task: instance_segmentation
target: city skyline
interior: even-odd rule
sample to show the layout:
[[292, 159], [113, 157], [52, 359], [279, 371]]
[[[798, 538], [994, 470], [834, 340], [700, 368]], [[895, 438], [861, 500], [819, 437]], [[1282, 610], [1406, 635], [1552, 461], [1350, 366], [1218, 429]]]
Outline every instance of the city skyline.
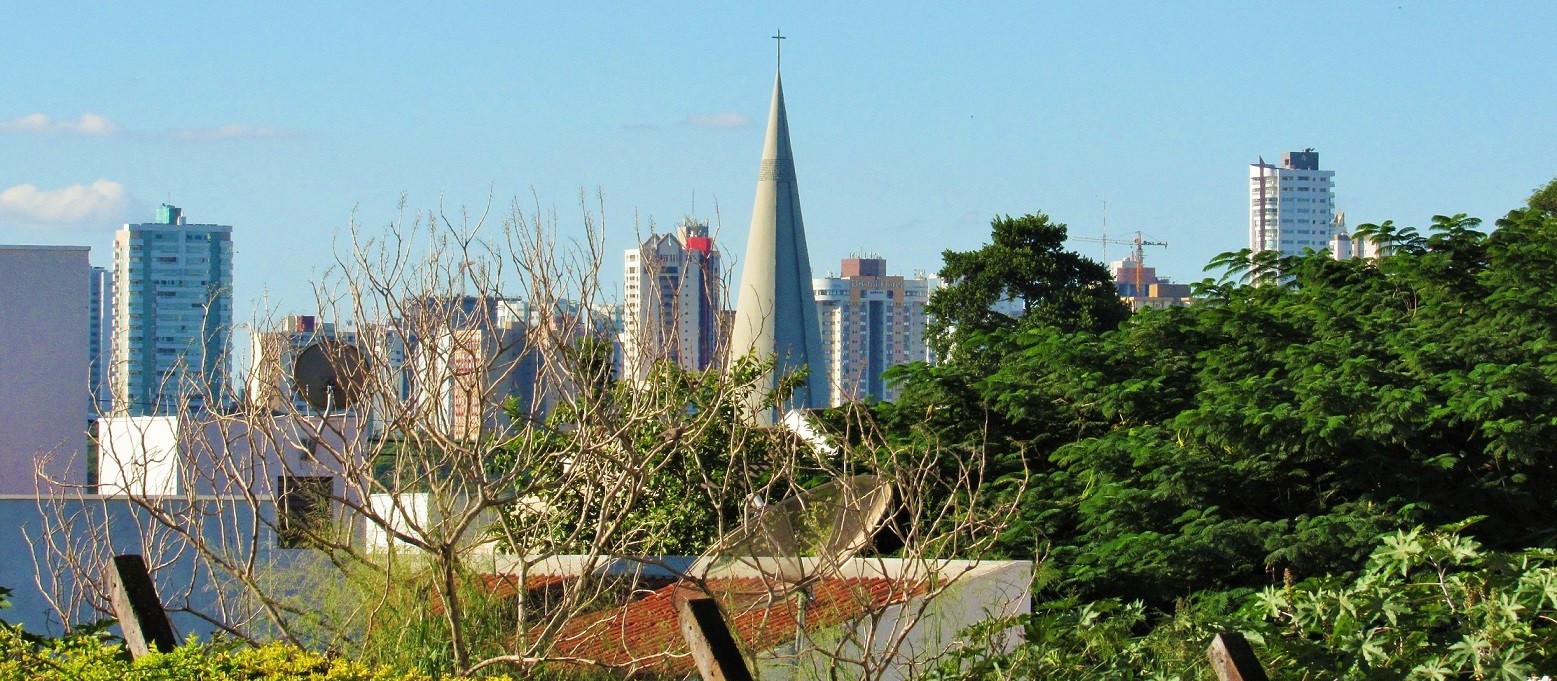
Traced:
[[[390, 220], [403, 192], [411, 209], [484, 205], [490, 187], [499, 208], [512, 197], [559, 212], [563, 231], [575, 231], [578, 190], [604, 190], [609, 249], [628, 249], [650, 228], [669, 232], [686, 214], [707, 221], [740, 271], [751, 156], [758, 148], [775, 25], [784, 27], [800, 171], [812, 179], [807, 198], [813, 263], [830, 263], [852, 252], [875, 251], [907, 271], [939, 269], [941, 250], [977, 248], [993, 215], [1044, 210], [1080, 236], [1097, 236], [1106, 200], [1111, 232], [1140, 231], [1173, 247], [1152, 252], [1148, 264], [1179, 281], [1193, 281], [1211, 255], [1247, 244], [1246, 167], [1262, 154], [1314, 147], [1337, 173], [1336, 206], [1355, 224], [1386, 219], [1423, 226], [1434, 212], [1468, 212], [1490, 222], [1552, 175], [1554, 95], [1514, 84], [1538, 82], [1553, 50], [1539, 35], [1557, 14], [1544, 5], [1473, 8], [1323, 4], [1268, 9], [1226, 4], [1189, 8], [906, 8], [899, 14], [855, 16], [809, 7], [623, 9], [610, 15], [567, 7], [460, 12], [405, 10], [358, 18], [321, 10], [187, 9], [175, 15], [129, 4], [70, 18], [22, 7], [0, 53], [29, 67], [16, 73], [0, 115], [0, 149], [14, 161], [0, 172], [0, 243], [90, 245], [93, 265], [108, 266], [114, 228], [147, 220], [162, 200], [235, 224], [235, 320], [242, 325], [262, 301], [284, 313], [309, 313], [308, 282], [329, 265], [332, 239], [354, 214], [370, 230]], [[176, 41], [193, 27], [218, 50], [137, 51], [135, 44]], [[1073, 243], [1074, 250], [1103, 261], [1096, 245]], [[1251, 46], [1248, 59], [1223, 58], [1238, 46]], [[1262, 52], [1251, 48], [1273, 43], [1298, 46]]]

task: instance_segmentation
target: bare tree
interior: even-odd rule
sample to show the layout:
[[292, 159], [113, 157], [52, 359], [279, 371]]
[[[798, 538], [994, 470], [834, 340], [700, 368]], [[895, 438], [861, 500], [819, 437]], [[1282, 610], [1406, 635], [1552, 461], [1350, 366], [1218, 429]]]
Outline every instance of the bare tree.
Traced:
[[[171, 609], [249, 642], [272, 640], [380, 657], [432, 645], [459, 674], [499, 665], [584, 664], [633, 671], [680, 651], [675, 645], [609, 661], [576, 654], [577, 622], [623, 606], [625, 592], [646, 587], [622, 563], [675, 570], [655, 556], [701, 550], [736, 529], [753, 500], [781, 498], [817, 480], [868, 471], [890, 480], [900, 508], [889, 529], [900, 540], [891, 595], [856, 604], [861, 615], [892, 626], [855, 627], [805, 646], [851, 676], [875, 678], [910, 645], [908, 633], [971, 564], [984, 554], [1011, 514], [983, 496], [983, 459], [934, 447], [890, 445], [862, 410], [848, 411], [831, 445], [744, 422], [745, 406], [771, 365], [748, 358], [714, 369], [695, 371], [664, 361], [642, 378], [619, 380], [612, 297], [600, 285], [605, 256], [603, 219], [581, 196], [578, 222], [564, 238], [556, 213], [511, 203], [502, 219], [463, 211], [405, 215], [377, 231], [350, 224], [334, 265], [315, 286], [315, 314], [338, 325], [334, 336], [306, 337], [273, 354], [258, 347], [241, 404], [224, 394], [172, 401], [226, 407], [112, 421], [103, 438], [102, 492], [125, 499], [133, 511], [122, 517], [85, 511], [82, 500], [52, 499], [48, 537], [39, 537], [40, 570], [60, 577], [50, 585], [67, 620], [85, 607], [108, 613], [100, 569], [112, 553], [134, 550], [179, 579], [158, 584]], [[188, 393], [210, 383], [184, 379], [165, 388]], [[782, 394], [756, 396], [778, 405]]]

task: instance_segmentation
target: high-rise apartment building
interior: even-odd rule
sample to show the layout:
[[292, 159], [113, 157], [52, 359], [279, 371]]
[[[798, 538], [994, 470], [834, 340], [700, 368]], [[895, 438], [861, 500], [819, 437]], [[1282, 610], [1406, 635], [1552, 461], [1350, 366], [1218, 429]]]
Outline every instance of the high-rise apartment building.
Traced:
[[702, 370], [718, 364], [721, 338], [719, 317], [723, 304], [721, 258], [709, 234], [709, 224], [687, 218], [674, 234], [654, 234], [638, 247], [625, 251], [625, 281], [622, 344], [625, 375], [634, 379], [644, 378], [656, 362], [669, 361], [691, 370]]
[[1335, 228], [1334, 171], [1320, 170], [1318, 152], [1311, 149], [1285, 153], [1281, 167], [1261, 161], [1249, 166], [1249, 240], [1251, 253], [1277, 249], [1283, 256], [1301, 254], [1305, 249], [1322, 250], [1329, 248]]
[[88, 342], [89, 375], [88, 420], [95, 420], [98, 414], [110, 413], [112, 408], [112, 392], [110, 380], [112, 361], [114, 318], [114, 286], [113, 271], [103, 267], [91, 267], [89, 281]]
[[165, 204], [159, 207], [156, 222], [124, 225], [115, 235], [115, 302], [112, 382], [115, 414], [147, 415], [168, 413], [182, 407], [198, 410], [220, 406], [228, 392], [230, 335], [232, 324], [232, 250], [230, 225], [188, 224], [179, 208]]
[[888, 385], [882, 375], [889, 367], [910, 362], [930, 360], [925, 341], [926, 314], [924, 308], [939, 280], [922, 276], [911, 278], [887, 275], [885, 259], [878, 258], [850, 258], [842, 261], [840, 277], [814, 278], [813, 285], [822, 338], [825, 378], [832, 406], [868, 398], [884, 401], [896, 400], [899, 390]]

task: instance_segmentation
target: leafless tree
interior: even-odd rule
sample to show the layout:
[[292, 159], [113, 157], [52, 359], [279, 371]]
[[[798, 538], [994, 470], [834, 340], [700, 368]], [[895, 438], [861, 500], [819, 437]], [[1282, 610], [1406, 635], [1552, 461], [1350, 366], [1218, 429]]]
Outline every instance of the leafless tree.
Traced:
[[650, 660], [681, 654], [674, 646], [611, 662], [575, 654], [563, 639], [580, 617], [622, 607], [624, 591], [645, 587], [620, 565], [676, 568], [655, 558], [670, 549], [700, 550], [736, 530], [754, 500], [792, 495], [807, 480], [869, 472], [890, 480], [897, 506], [888, 528], [901, 541], [893, 595], [861, 604], [861, 616], [881, 622], [892, 607], [892, 626], [851, 627], [805, 646], [855, 677], [876, 678], [909, 644], [909, 631], [968, 566], [985, 554], [1011, 513], [983, 497], [983, 458], [930, 446], [891, 445], [861, 409], [848, 412], [825, 445], [782, 428], [759, 428], [744, 422], [745, 406], [769, 366], [748, 357], [727, 367], [696, 371], [663, 363], [645, 376], [619, 379], [615, 298], [600, 283], [606, 256], [602, 213], [581, 196], [578, 220], [565, 230], [557, 213], [512, 202], [501, 218], [464, 211], [412, 213], [373, 230], [352, 222], [342, 236], [335, 265], [316, 283], [314, 317], [338, 324], [266, 337], [278, 319], [259, 320], [244, 396], [191, 394], [210, 382], [174, 380], [164, 389], [184, 393], [172, 403], [220, 406], [139, 419], [113, 418], [102, 439], [102, 493], [126, 501], [129, 513], [93, 512], [85, 497], [49, 499], [51, 524], [37, 541], [40, 566], [67, 622], [86, 608], [109, 613], [100, 570], [114, 551], [146, 553], [159, 581], [168, 608], [247, 641], [274, 640], [363, 654], [438, 642], [455, 672], [466, 673], [495, 665], [581, 664], [639, 670]]

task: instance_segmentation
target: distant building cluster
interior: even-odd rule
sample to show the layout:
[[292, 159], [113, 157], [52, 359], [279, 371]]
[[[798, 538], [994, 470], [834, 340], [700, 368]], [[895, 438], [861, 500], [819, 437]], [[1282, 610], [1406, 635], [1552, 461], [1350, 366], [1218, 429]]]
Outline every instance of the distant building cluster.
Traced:
[[1148, 308], [1161, 308], [1188, 305], [1192, 302], [1191, 288], [1188, 284], [1174, 283], [1168, 278], [1158, 276], [1156, 268], [1146, 266], [1133, 255], [1111, 263], [1110, 268], [1118, 292], [1122, 299], [1131, 304], [1133, 310]]
[[[1309, 251], [1326, 251], [1338, 260], [1372, 257], [1376, 254], [1371, 244], [1354, 240], [1347, 228], [1344, 212], [1337, 210], [1334, 192], [1334, 171], [1321, 169], [1317, 150], [1306, 149], [1284, 153], [1280, 166], [1262, 159], [1248, 166], [1248, 246], [1251, 254], [1273, 251], [1283, 256], [1297, 256]], [[1121, 298], [1135, 310], [1190, 305], [1193, 301], [1191, 287], [1157, 275], [1155, 269], [1144, 264], [1143, 246], [1166, 246], [1165, 243], [1144, 241], [1137, 232], [1132, 255], [1111, 263], [1110, 270]], [[1082, 238], [1078, 240], [1111, 242], [1104, 239]]]
[[[123, 225], [114, 236], [112, 267], [90, 267], [86, 247], [0, 246], [0, 270], [14, 290], [0, 305], [0, 376], [0, 455], [31, 461], [38, 452], [64, 453], [82, 463], [88, 454], [83, 425], [102, 433], [184, 431], [174, 420], [152, 429], [147, 420], [246, 410], [294, 419], [349, 411], [369, 437], [398, 413], [413, 412], [456, 438], [474, 437], [511, 419], [545, 414], [569, 386], [550, 384], [537, 338], [597, 339], [608, 349], [611, 378], [643, 382], [661, 364], [692, 371], [724, 371], [742, 357], [772, 362], [754, 395], [802, 369], [807, 376], [780, 410], [750, 405], [752, 419], [774, 424], [791, 410], [896, 399], [899, 391], [885, 376], [894, 365], [935, 360], [926, 346], [927, 303], [941, 282], [933, 276], [889, 274], [884, 257], [843, 258], [838, 273], [812, 277], [781, 79], [775, 79], [740, 278], [728, 276], [726, 259], [708, 223], [689, 216], [671, 233], [652, 234], [624, 254], [622, 304], [606, 306], [455, 296], [405, 300], [399, 313], [383, 319], [338, 320], [295, 314], [251, 332], [249, 364], [240, 380], [232, 376], [233, 292], [233, 226], [190, 222], [179, 207], [161, 204], [152, 222]], [[1260, 160], [1248, 167], [1250, 251], [1294, 254], [1327, 248], [1336, 258], [1371, 257], [1371, 250], [1353, 241], [1334, 199], [1334, 171], [1321, 170], [1316, 150], [1285, 153], [1280, 166]], [[1161, 276], [1144, 262], [1143, 246], [1161, 246], [1136, 234], [1133, 253], [1110, 264], [1117, 291], [1135, 309], [1191, 304], [1190, 287]], [[32, 491], [33, 475], [10, 461], [0, 468], [0, 493]], [[49, 472], [60, 480], [84, 482], [88, 466]], [[371, 399], [357, 398], [361, 383], [372, 382]], [[88, 315], [64, 314], [85, 305]]]

